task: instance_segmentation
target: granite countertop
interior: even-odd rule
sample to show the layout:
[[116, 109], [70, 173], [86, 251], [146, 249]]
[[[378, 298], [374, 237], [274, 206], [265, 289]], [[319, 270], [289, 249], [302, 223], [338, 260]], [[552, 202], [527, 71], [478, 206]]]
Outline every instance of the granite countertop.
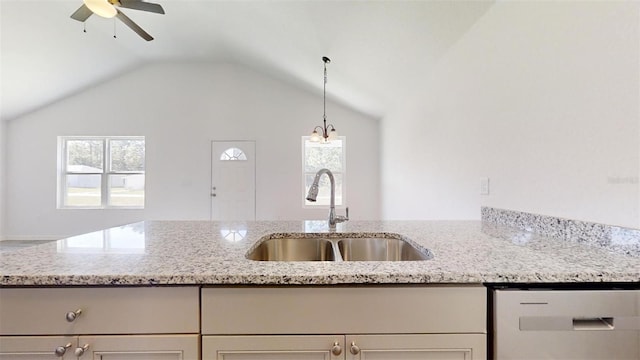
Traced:
[[243, 222], [173, 221], [146, 221], [118, 227], [0, 254], [0, 286], [105, 285], [269, 284], [273, 285], [304, 284], [368, 284], [449, 283], [459, 284], [516, 283], [640, 282], [640, 238], [620, 236], [606, 243], [587, 243], [544, 236], [512, 227], [477, 221], [353, 221], [339, 225], [337, 232], [389, 232], [401, 234], [432, 252], [434, 259], [423, 261], [389, 262], [269, 262], [248, 260], [244, 256], [258, 240], [271, 233], [327, 233], [326, 221], [267, 221]]

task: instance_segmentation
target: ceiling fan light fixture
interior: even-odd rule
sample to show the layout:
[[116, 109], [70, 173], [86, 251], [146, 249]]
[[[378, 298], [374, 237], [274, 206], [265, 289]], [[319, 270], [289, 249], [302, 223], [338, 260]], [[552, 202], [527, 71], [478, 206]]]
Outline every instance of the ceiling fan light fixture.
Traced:
[[84, 4], [95, 14], [105, 18], [112, 18], [116, 16], [117, 12], [116, 8], [107, 0], [83, 0]]

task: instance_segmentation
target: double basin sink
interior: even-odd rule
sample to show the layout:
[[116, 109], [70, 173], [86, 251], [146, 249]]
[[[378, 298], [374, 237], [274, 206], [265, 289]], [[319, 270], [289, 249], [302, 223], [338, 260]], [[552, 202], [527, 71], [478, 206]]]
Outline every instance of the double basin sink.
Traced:
[[421, 247], [410, 240], [398, 234], [392, 233], [322, 233], [316, 234], [300, 233], [298, 234], [272, 234], [264, 237], [249, 251], [246, 257], [251, 260], [262, 261], [419, 261], [433, 259], [433, 254], [427, 249]]

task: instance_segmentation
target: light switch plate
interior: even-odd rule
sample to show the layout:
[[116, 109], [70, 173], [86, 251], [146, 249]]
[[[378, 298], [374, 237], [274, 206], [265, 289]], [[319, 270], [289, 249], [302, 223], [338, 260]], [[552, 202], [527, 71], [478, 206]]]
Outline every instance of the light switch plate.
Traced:
[[480, 179], [480, 194], [483, 195], [489, 195], [490, 192], [489, 179], [490, 178], [486, 177]]

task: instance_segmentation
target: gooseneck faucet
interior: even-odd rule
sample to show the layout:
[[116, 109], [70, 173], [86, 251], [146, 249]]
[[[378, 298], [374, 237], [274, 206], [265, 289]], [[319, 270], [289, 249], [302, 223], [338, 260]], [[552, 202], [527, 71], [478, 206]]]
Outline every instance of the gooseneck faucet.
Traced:
[[342, 216], [336, 215], [335, 206], [335, 180], [333, 175], [331, 171], [325, 168], [319, 170], [316, 174], [313, 182], [308, 192], [306, 199], [309, 201], [315, 202], [318, 194], [319, 184], [320, 177], [325, 173], [329, 177], [330, 183], [330, 209], [329, 218], [328, 222], [331, 229], [335, 229], [337, 223], [345, 222], [349, 220], [349, 210], [347, 206], [346, 211], [346, 216]]

